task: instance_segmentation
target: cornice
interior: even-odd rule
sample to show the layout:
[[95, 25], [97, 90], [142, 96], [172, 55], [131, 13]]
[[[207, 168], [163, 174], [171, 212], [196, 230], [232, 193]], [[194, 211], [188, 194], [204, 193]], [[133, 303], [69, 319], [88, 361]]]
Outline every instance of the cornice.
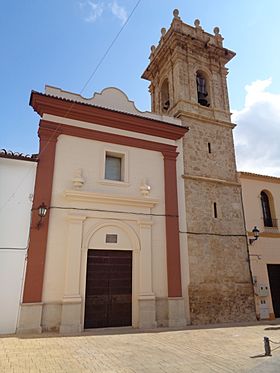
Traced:
[[61, 125], [60, 124], [56, 124], [55, 128], [49, 128], [46, 126], [42, 126], [40, 122], [40, 126], [38, 130], [38, 135], [41, 140], [44, 140], [50, 142], [57, 142], [57, 139], [60, 134], [62, 134], [61, 127]]
[[70, 214], [66, 216], [65, 219], [70, 222], [75, 223], [81, 223], [86, 220], [87, 217], [83, 215], [78, 215]]
[[[177, 146], [162, 143], [134, 138], [126, 136], [114, 134], [106, 132], [98, 131], [80, 127], [59, 124], [51, 121], [41, 120], [40, 125], [39, 134], [44, 133], [45, 136], [55, 141], [58, 136], [63, 134], [65, 135], [77, 137], [110, 143], [117, 144], [160, 152], [164, 154], [164, 156], [168, 155], [176, 158], [178, 153], [176, 152]], [[55, 134], [52, 138], [52, 131]]]
[[114, 205], [118, 205], [144, 208], [148, 208], [150, 209], [156, 206], [160, 201], [156, 199], [146, 198], [135, 198], [125, 196], [104, 194], [91, 192], [70, 190], [64, 190], [64, 196], [67, 200], [71, 201], [86, 202], [104, 204]]
[[[153, 80], [152, 76], [158, 68], [158, 66], [163, 64], [166, 59], [166, 55], [169, 55], [178, 50], [178, 49], [184, 53], [191, 54], [194, 47], [197, 53], [210, 55], [211, 58], [218, 59], [225, 65], [228, 62], [235, 56], [235, 52], [229, 50], [221, 46], [214, 44], [206, 42], [205, 38], [201, 39], [196, 36], [185, 33], [184, 32], [181, 27], [177, 28], [171, 27], [161, 39], [159, 44], [154, 50], [151, 54], [150, 58], [150, 62], [148, 66], [142, 75], [142, 79]], [[203, 31], [203, 35], [213, 38], [213, 36]]]
[[141, 133], [173, 140], [178, 140], [189, 130], [185, 127], [153, 119], [116, 111], [109, 109], [99, 107], [85, 103], [72, 101], [64, 98], [50, 96], [33, 91], [31, 94], [30, 104], [33, 108], [41, 117], [45, 114], [49, 114], [96, 124]]
[[248, 172], [238, 172], [239, 178], [244, 179], [248, 179], [262, 181], [278, 184], [280, 184], [280, 177], [266, 175], [262, 175]]
[[185, 174], [181, 176], [184, 178], [182, 179], [189, 179], [198, 181], [202, 181], [214, 183], [226, 185], [230, 186], [234, 186], [241, 187], [241, 184], [238, 182], [231, 181], [219, 179], [206, 177], [202, 176], [190, 175]]
[[[176, 103], [176, 105], [172, 108], [172, 112], [175, 117], [184, 120], [182, 117], [186, 118], [186, 120], [193, 119], [197, 121], [202, 122], [206, 124], [213, 124], [217, 126], [233, 129], [236, 127], [236, 124], [231, 122], [225, 121], [219, 119], [215, 119], [214, 117], [207, 116], [200, 113], [195, 113], [188, 111], [183, 110], [177, 107], [181, 104], [195, 106], [197, 106], [200, 111], [202, 110], [201, 105], [195, 103], [191, 101], [185, 100], [181, 100]], [[204, 108], [203, 106], [203, 110], [212, 114], [213, 115], [215, 115], [215, 112], [227, 115], [227, 117], [230, 113], [226, 111], [217, 109], [209, 108]]]
[[[236, 126], [236, 124], [229, 122], [223, 121], [213, 118], [194, 113], [192, 113], [182, 110], [177, 110], [176, 114], [173, 114], [177, 117], [178, 117], [183, 120], [182, 117], [186, 117], [186, 120], [191, 119], [193, 119], [201, 122], [210, 123], [219, 126], [225, 127], [229, 129], [234, 129]], [[223, 111], [215, 109], [215, 111], [218, 111], [222, 113], [226, 113], [228, 116], [228, 112]], [[188, 102], [184, 101], [188, 104], [194, 105], [194, 103], [192, 102]], [[182, 99], [180, 102], [184, 102]]]

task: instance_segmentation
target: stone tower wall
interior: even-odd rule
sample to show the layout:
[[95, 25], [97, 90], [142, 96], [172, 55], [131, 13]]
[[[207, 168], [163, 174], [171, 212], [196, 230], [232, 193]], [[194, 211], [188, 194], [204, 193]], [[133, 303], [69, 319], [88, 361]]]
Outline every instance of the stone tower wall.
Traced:
[[[246, 247], [247, 241], [244, 228], [241, 204], [241, 190], [238, 184], [230, 183], [224, 184], [220, 182], [193, 178], [185, 176], [186, 211], [188, 238], [189, 268], [190, 273], [189, 294], [191, 322], [195, 324], [202, 323], [213, 323], [255, 320], [254, 302]], [[217, 205], [217, 218], [214, 217], [214, 201]]]
[[192, 324], [202, 324], [231, 322], [250, 321], [255, 320], [255, 309], [252, 288], [249, 279], [247, 256], [243, 249], [246, 238], [238, 237], [227, 238], [229, 237], [188, 235], [190, 271], [189, 297], [190, 303], [190, 315]]
[[[187, 236], [189, 259], [189, 298], [191, 323], [212, 323], [256, 320], [252, 283], [249, 264], [248, 251], [241, 196], [241, 188], [237, 178], [232, 130], [235, 126], [231, 123], [226, 79], [227, 73], [226, 63], [236, 54], [223, 47], [223, 40], [218, 28], [214, 28], [214, 35], [205, 32], [200, 25], [199, 19], [195, 21], [195, 28], [182, 22], [176, 9], [170, 30], [162, 29], [162, 36], [158, 47], [152, 47], [151, 62], [142, 76], [151, 81], [152, 109], [156, 112], [178, 117], [189, 130], [184, 139], [184, 171], [187, 229]], [[197, 84], [197, 71], [204, 73], [207, 84], [207, 98], [209, 105], [202, 106], [198, 101]], [[162, 83], [167, 78], [169, 83], [169, 104], [167, 108], [162, 105], [161, 98]]]
[[[184, 140], [184, 152], [185, 174], [189, 175], [206, 177], [230, 181], [237, 182], [237, 178], [235, 158], [231, 124], [220, 125], [214, 122], [201, 121], [201, 119], [185, 118], [181, 116], [185, 125], [189, 127], [189, 131]], [[208, 144], [210, 144], [210, 154]]]

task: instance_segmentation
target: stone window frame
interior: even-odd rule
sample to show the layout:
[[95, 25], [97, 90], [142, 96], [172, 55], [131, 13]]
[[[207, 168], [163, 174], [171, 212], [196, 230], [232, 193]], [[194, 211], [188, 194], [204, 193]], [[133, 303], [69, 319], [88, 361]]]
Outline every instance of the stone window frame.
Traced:
[[[129, 181], [128, 166], [128, 151], [115, 147], [111, 147], [107, 146], [103, 149], [103, 155], [101, 165], [101, 173], [99, 183], [107, 185], [123, 186], [125, 187], [130, 185]], [[105, 178], [106, 162], [106, 156], [108, 155], [122, 159], [121, 160], [121, 180], [117, 180], [107, 179]]]

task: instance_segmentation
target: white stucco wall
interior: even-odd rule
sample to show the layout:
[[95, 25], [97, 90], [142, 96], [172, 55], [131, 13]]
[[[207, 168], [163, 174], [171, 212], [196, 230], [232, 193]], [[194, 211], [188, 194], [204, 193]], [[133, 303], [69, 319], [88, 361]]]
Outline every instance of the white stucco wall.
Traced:
[[17, 319], [22, 287], [26, 250], [28, 243], [30, 216], [36, 168], [36, 162], [26, 161], [21, 160], [0, 158], [0, 257], [0, 315], [0, 333], [14, 333], [16, 329]]
[[[84, 232], [90, 230], [93, 225], [109, 218], [125, 222], [139, 235], [138, 220], [152, 220], [153, 274], [153, 281], [154, 289], [158, 296], [167, 296], [167, 285], [166, 272], [160, 269], [166, 267], [165, 236], [165, 227], [164, 178], [164, 163], [162, 154], [158, 152], [78, 138], [63, 135], [58, 137], [51, 206], [62, 207], [61, 209], [51, 209], [45, 272], [43, 301], [61, 301], [64, 292], [65, 262], [67, 246], [67, 215], [72, 214], [81, 214], [87, 217], [84, 223]], [[109, 205], [101, 202], [89, 203], [74, 201], [68, 201], [64, 196], [64, 191], [73, 189], [72, 180], [78, 167], [82, 169], [82, 173], [85, 183], [81, 191], [107, 195], [114, 195], [122, 197], [141, 198], [140, 188], [143, 178], [151, 187], [149, 198], [159, 201], [152, 210], [152, 214], [164, 215], [155, 217], [140, 214], [149, 214], [148, 209], [123, 204]], [[117, 152], [124, 152], [127, 159], [127, 172], [128, 176], [127, 183], [116, 183], [104, 180], [102, 175], [104, 168], [104, 150], [109, 150]], [[87, 211], [86, 208], [104, 210], [106, 211]], [[70, 206], [79, 210], [64, 209]], [[120, 214], [116, 211], [124, 211], [128, 214]], [[59, 224], [60, 230], [56, 229]], [[108, 214], [108, 210], [112, 212]]]

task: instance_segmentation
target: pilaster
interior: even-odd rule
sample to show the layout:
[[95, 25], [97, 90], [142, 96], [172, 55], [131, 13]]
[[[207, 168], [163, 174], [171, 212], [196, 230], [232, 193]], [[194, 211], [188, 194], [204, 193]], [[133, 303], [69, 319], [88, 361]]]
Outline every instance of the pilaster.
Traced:
[[37, 169], [35, 182], [34, 197], [32, 209], [30, 234], [30, 238], [27, 256], [27, 264], [24, 284], [23, 301], [20, 307], [18, 326], [18, 333], [28, 332], [29, 333], [41, 333], [42, 308], [43, 306], [41, 302], [45, 264], [45, 260], [47, 245], [48, 227], [49, 223], [50, 209], [39, 227], [38, 207], [44, 202], [48, 209], [50, 207], [52, 190], [53, 173], [55, 160], [56, 143], [59, 132], [50, 131], [41, 126], [39, 129], [40, 144], [39, 159]]
[[168, 297], [182, 297], [181, 276], [180, 254], [179, 231], [178, 201], [177, 190], [176, 160], [178, 153], [164, 152], [164, 169], [165, 191], [165, 196], [166, 242], [167, 266], [168, 288]]
[[152, 278], [152, 226], [153, 222], [148, 220], [141, 220], [143, 221], [138, 221], [140, 232], [141, 247], [140, 254], [140, 288], [138, 302], [139, 300], [139, 328], [151, 328], [156, 327], [156, 313], [155, 294], [153, 293]]
[[86, 218], [85, 216], [67, 215], [68, 225], [67, 254], [66, 265], [66, 269], [64, 290], [64, 294], [62, 302], [62, 310], [60, 331], [61, 333], [74, 332], [78, 332], [82, 330], [81, 320], [82, 318], [81, 311], [82, 313], [82, 297], [80, 293], [80, 278], [81, 256], [82, 237], [83, 227], [83, 223]]
[[50, 211], [49, 210], [40, 226], [38, 226], [39, 219], [38, 212], [38, 207], [44, 202], [49, 209], [51, 200], [53, 175], [56, 145], [58, 133], [46, 130], [41, 126], [39, 130], [40, 144], [39, 160], [37, 168], [31, 221], [30, 238], [27, 257], [27, 264], [23, 297], [23, 303], [28, 303], [41, 302], [44, 272], [46, 250], [47, 244], [48, 227]]

